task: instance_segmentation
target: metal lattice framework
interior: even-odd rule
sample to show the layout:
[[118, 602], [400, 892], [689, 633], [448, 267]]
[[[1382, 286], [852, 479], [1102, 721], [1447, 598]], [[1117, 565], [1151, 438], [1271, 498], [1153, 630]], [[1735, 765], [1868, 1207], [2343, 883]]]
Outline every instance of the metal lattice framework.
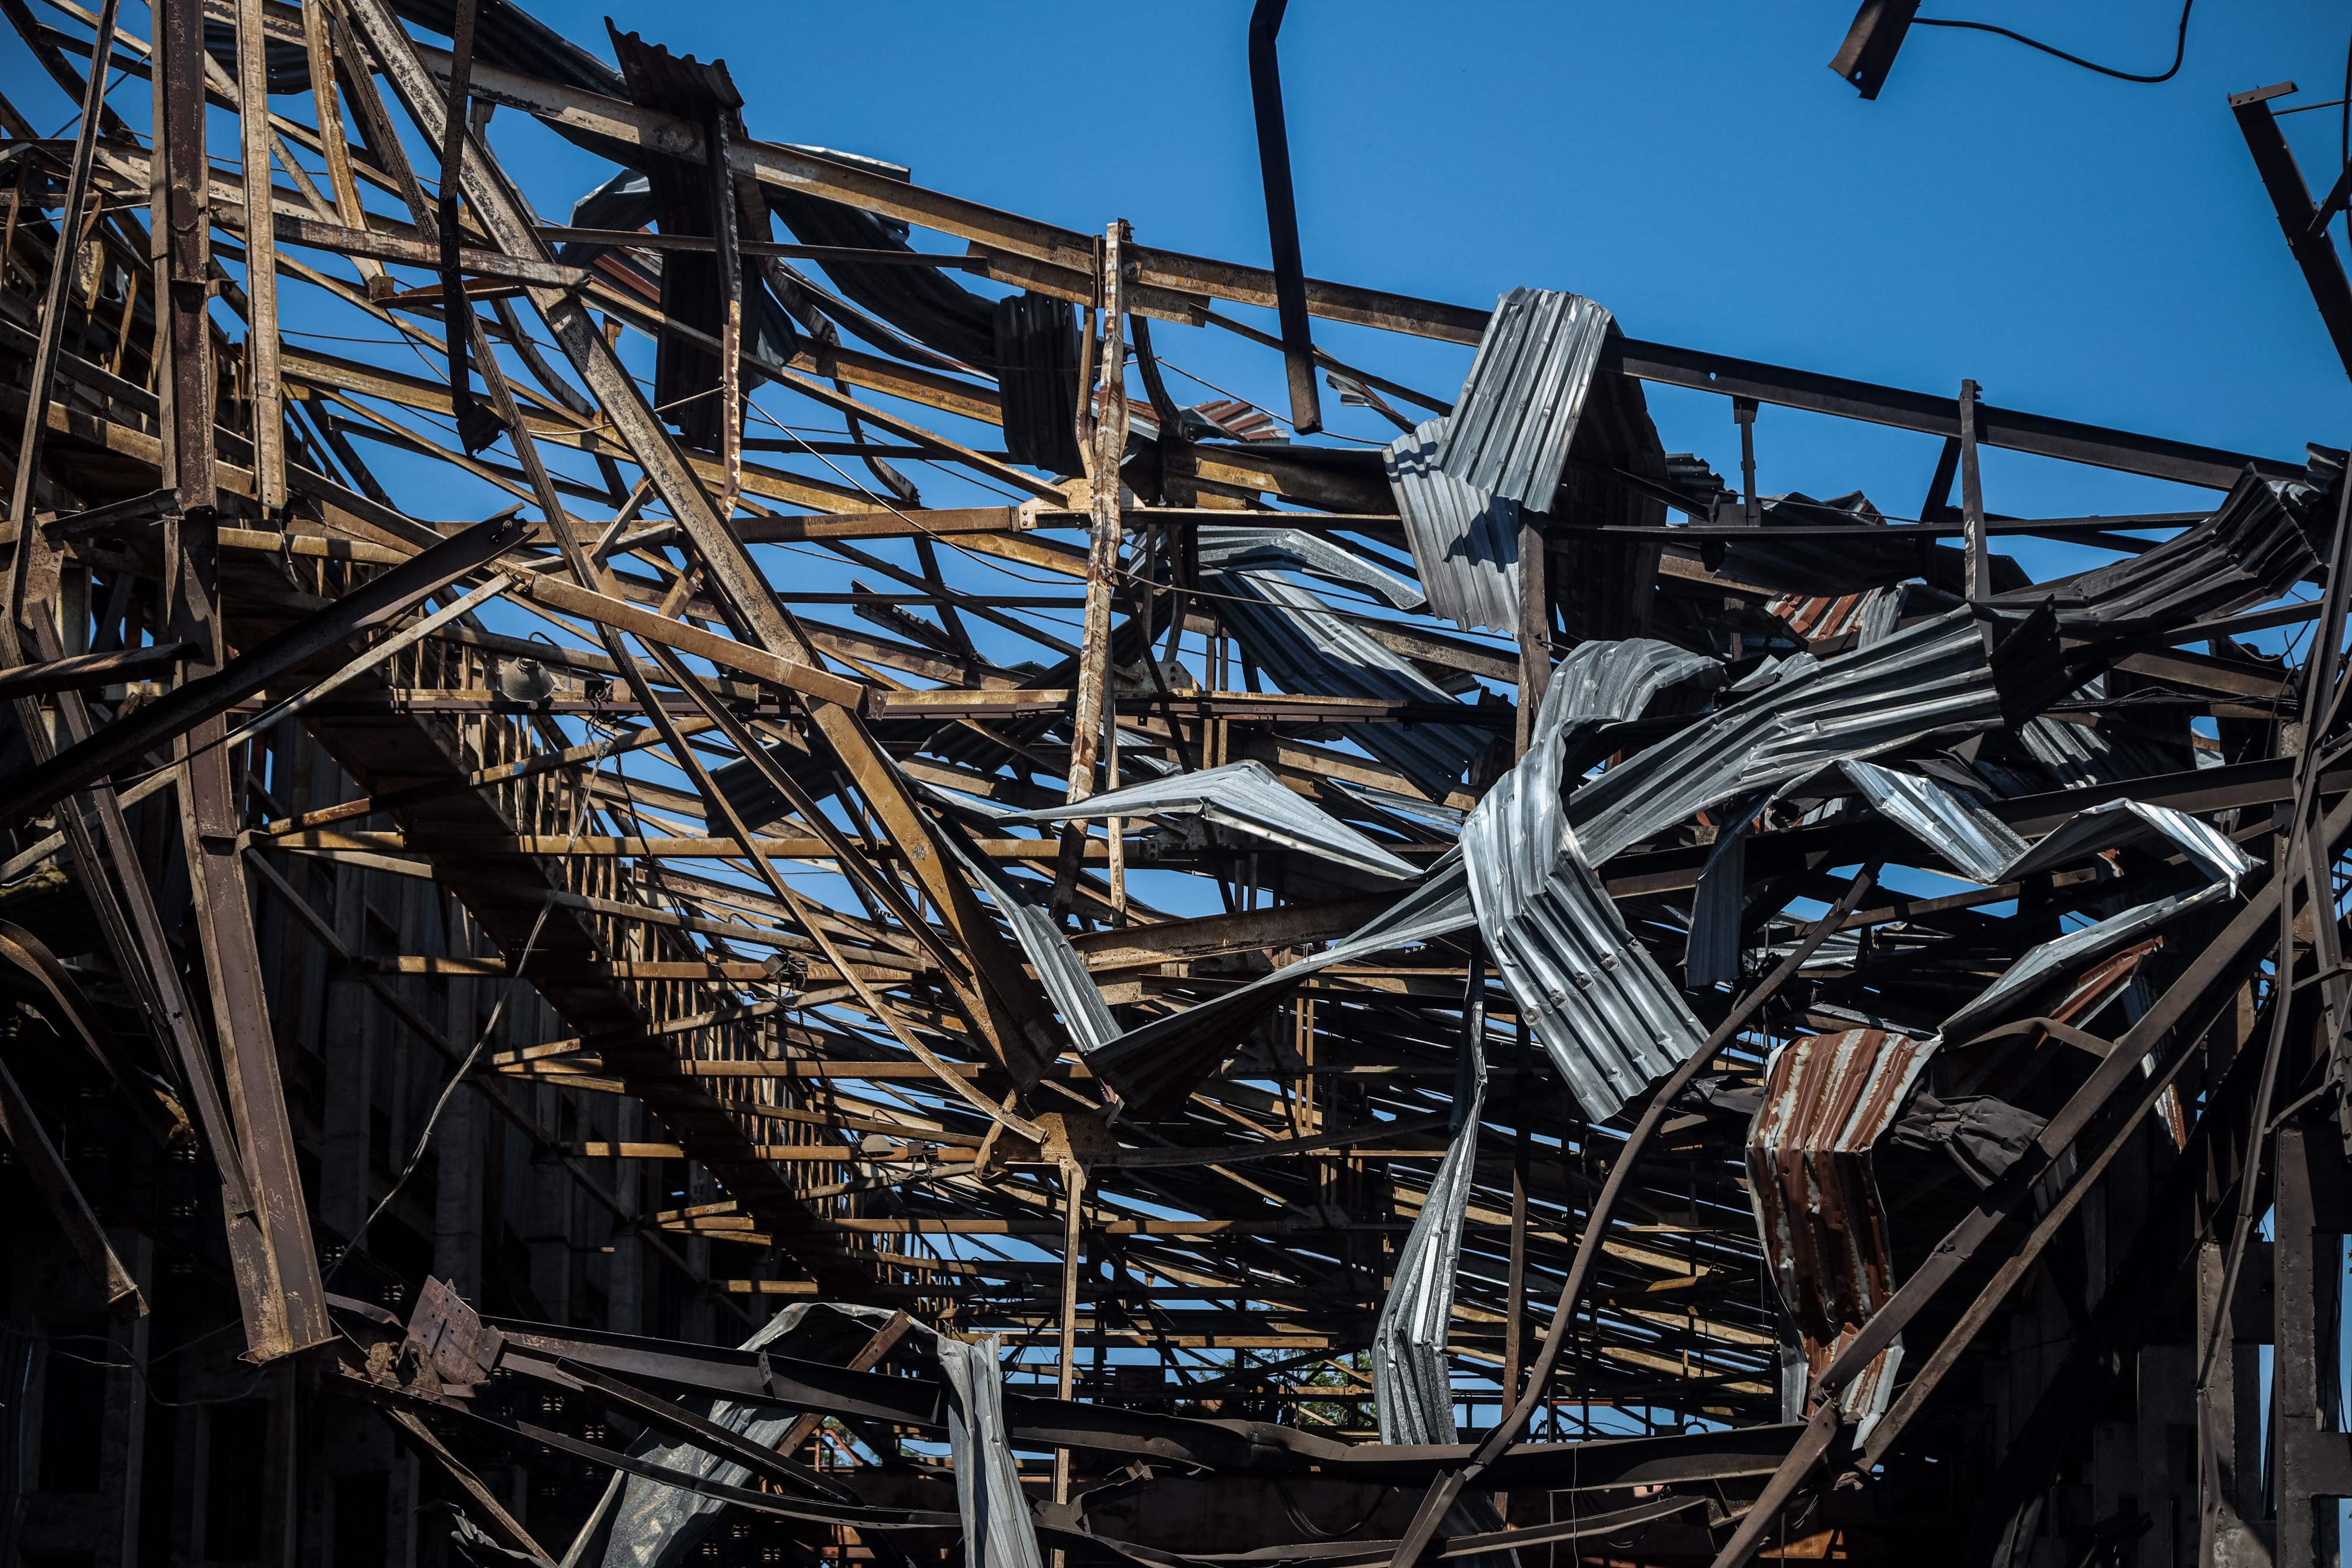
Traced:
[[[1281, 6], [1261, 6], [1251, 53], [1278, 273], [1055, 226], [937, 192], [872, 159], [757, 140], [746, 83], [614, 28], [604, 49], [475, 0], [156, 0], [152, 39], [73, 4], [0, 3], [33, 59], [84, 109], [47, 139], [5, 100], [0, 422], [11, 424], [0, 946], [33, 1010], [89, 1058], [0, 1075], [0, 1123], [110, 1304], [147, 1310], [116, 1239], [127, 1200], [58, 1154], [55, 1072], [110, 1079], [125, 1139], [185, 1151], [205, 1173], [204, 1256], [234, 1292], [250, 1359], [319, 1366], [453, 1478], [471, 1532], [544, 1562], [562, 1552], [475, 1473], [503, 1442], [526, 1464], [698, 1483], [810, 1552], [1189, 1562], [1242, 1543], [1279, 1561], [1412, 1564], [1504, 1550], [1730, 1564], [1794, 1531], [1826, 1551], [2008, 1562], [2136, 1549], [2145, 1520], [2054, 1511], [2119, 1366], [2185, 1342], [2200, 1480], [2177, 1549], [2313, 1562], [2317, 1499], [2351, 1471], [2323, 1385], [2344, 1057], [2343, 457], [2278, 460], [1637, 340], [1580, 296], [1517, 289], [1492, 311], [1303, 277], [1273, 59]], [[748, 1326], [794, 1302], [879, 1309], [742, 1353], [493, 1314], [480, 1273], [447, 1286], [450, 1207], [488, 1138], [528, 1148], [551, 1204]], [[1754, 489], [1761, 404], [1943, 438], [1918, 515]], [[2205, 490], [2181, 513], [2021, 518], [1987, 511], [1978, 458], [1990, 445]], [[2326, 231], [2260, 93], [2234, 106], [2331, 329], [2350, 345]], [[543, 222], [492, 148], [524, 116], [615, 168], [560, 225]], [[2211, 1370], [2250, 1339], [2249, 1270], [2274, 1282], [2272, 1501], [2237, 1458], [2248, 1408]], [[1660, 442], [1646, 384], [1727, 396], [1748, 455], [1738, 487]], [[1287, 388], [1273, 406], [1171, 394], [1202, 335]], [[1459, 394], [1423, 392], [1371, 369], [1389, 333], [1477, 348]], [[2004, 537], [2093, 546], [2111, 565], [2036, 583]], [[404, 1051], [394, 1091], [355, 1088], [330, 1036]], [[1046, 1498], [1022, 1500], [1013, 1450], [1054, 1457]], [[401, 1106], [370, 1178], [370, 1096]], [[2257, 651], [2281, 627], [2308, 633], [2299, 664]]]

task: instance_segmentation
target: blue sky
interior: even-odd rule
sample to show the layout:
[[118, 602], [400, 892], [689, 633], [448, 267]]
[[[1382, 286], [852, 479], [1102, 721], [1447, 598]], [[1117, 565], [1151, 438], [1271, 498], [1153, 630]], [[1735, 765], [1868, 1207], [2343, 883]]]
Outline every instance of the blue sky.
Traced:
[[[1292, 6], [1281, 43], [1304, 246], [1310, 273], [1481, 306], [1517, 284], [1572, 288], [1608, 304], [1631, 335], [1935, 391], [1973, 375], [1994, 402], [2292, 458], [2313, 438], [2341, 445], [2352, 432], [2352, 398], [2226, 106], [2228, 92], [2294, 78], [2306, 103], [2340, 95], [2348, 19], [2338, 6], [2206, 1], [2192, 19], [2184, 69], [2161, 87], [2113, 82], [1984, 34], [1915, 30], [1878, 101], [1865, 103], [1825, 68], [1853, 13], [1849, 4], [1420, 6], [1303, 2]], [[1261, 263], [1267, 253], [1246, 81], [1244, 0], [1181, 8], [1034, 4], [1013, 10], [929, 4], [829, 7], [735, 4], [609, 8], [620, 24], [733, 68], [754, 135], [833, 146], [909, 163], [918, 182], [1080, 229], [1126, 216], [1143, 243]], [[1759, 433], [1761, 486], [1829, 494], [1861, 486], [1890, 513], [1916, 510], [1936, 444], [1768, 410]], [[1952, 14], [2003, 23], [2128, 69], [2161, 68], [2178, 16], [2168, 5], [2084, 0], [2062, 8], [1976, 0]], [[2016, 515], [2195, 504], [2166, 486], [1998, 454], [1988, 457], [1988, 505]], [[1466, 352], [1321, 326], [1332, 348], [1441, 393], [1459, 384]], [[1652, 391], [1666, 442], [1736, 465], [1737, 441], [1720, 398]], [[498, 139], [545, 203], [599, 176], [593, 160], [499, 120]], [[1213, 378], [1234, 367], [1262, 400], [1279, 392], [1279, 368], [1213, 335], [1162, 328], [1162, 351]], [[2312, 183], [2324, 191], [2339, 127], [2335, 110], [2286, 121]], [[537, 11], [603, 53], [604, 6], [541, 5]]]

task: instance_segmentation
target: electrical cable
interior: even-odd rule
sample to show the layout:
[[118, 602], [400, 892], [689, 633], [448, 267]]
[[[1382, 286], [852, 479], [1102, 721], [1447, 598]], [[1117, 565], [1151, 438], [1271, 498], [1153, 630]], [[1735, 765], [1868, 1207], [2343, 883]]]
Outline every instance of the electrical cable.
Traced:
[[2179, 70], [2185, 57], [2186, 35], [2194, 0], [2184, 0], [2177, 33], [2175, 59], [2166, 70], [2157, 74], [2134, 73], [2099, 64], [1998, 25], [1978, 21], [1915, 16], [1914, 26], [1985, 32], [2003, 37], [2104, 76], [2129, 82], [2152, 85], [2169, 81]]

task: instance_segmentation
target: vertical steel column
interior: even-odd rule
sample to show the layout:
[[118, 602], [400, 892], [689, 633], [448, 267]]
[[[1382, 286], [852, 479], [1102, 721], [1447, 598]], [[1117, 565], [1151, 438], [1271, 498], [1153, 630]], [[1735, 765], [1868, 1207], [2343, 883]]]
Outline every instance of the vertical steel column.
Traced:
[[1966, 548], [1966, 593], [1972, 601], [1981, 601], [1991, 593], [1986, 526], [1979, 466], [1978, 419], [1979, 390], [1974, 380], [1962, 380], [1958, 403], [1960, 430], [1959, 470]]
[[[1087, 460], [1090, 534], [1086, 591], [1066, 799], [1074, 803], [1093, 795], [1109, 701], [1112, 604], [1117, 590], [1122, 529], [1120, 466], [1129, 430], [1124, 378], [1123, 246], [1129, 225], [1119, 219], [1106, 228], [1097, 282], [1099, 349], [1095, 366], [1096, 408], [1078, 411], [1087, 438], [1079, 444]], [[1086, 833], [1084, 823], [1073, 821], [1064, 831], [1053, 896], [1056, 911], [1067, 908], [1078, 875]]]
[[724, 487], [716, 503], [721, 517], [733, 515], [741, 487], [743, 404], [741, 370], [744, 284], [727, 113], [713, 114], [705, 127], [706, 176], [712, 202], [711, 223], [724, 308], [719, 337], [719, 417]]
[[275, 256], [269, 113], [263, 0], [236, 0], [239, 116], [244, 187], [247, 310], [247, 351], [251, 399], [256, 499], [265, 516], [281, 515], [288, 500]]
[[1315, 357], [1306, 293], [1278, 61], [1277, 38], [1288, 0], [1257, 0], [1249, 26], [1248, 49], [1254, 110], [1268, 220], [1270, 251], [1294, 427], [1300, 435], [1321, 430]]
[[[215, 716], [177, 738], [180, 818], [235, 1147], [215, 1147], [216, 1157], [240, 1165], [245, 1210], [228, 1215], [232, 1255], [251, 1359], [268, 1361], [331, 1338], [283, 1097], [238, 839], [242, 822], [224, 717]], [[159, 0], [152, 49], [156, 136], [154, 218], [163, 276], [156, 296], [167, 311], [159, 337], [168, 358], [162, 383], [166, 470], [183, 504], [179, 518], [166, 517], [168, 597], [174, 633], [193, 647], [183, 681], [212, 674], [228, 657], [217, 596], [217, 498], [207, 314], [209, 229], [204, 118], [204, 9], [200, 0]]]

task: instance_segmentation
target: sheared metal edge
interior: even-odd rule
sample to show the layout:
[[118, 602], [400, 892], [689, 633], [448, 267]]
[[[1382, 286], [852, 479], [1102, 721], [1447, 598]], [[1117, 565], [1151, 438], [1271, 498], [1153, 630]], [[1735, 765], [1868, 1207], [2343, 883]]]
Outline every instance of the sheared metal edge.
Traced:
[[1517, 538], [1520, 511], [1517, 503], [1476, 489], [1436, 467], [1434, 455], [1448, 420], [1427, 421], [1383, 449], [1383, 465], [1431, 610], [1467, 630], [1515, 631], [1518, 613]]
[[1254, 759], [1144, 782], [1090, 798], [1077, 804], [1012, 814], [1004, 821], [1043, 822], [1109, 817], [1198, 815], [1202, 821], [1389, 879], [1417, 880], [1421, 871], [1290, 789], [1264, 764]]
[[[1745, 1149], [1751, 1200], [1775, 1289], [1803, 1331], [1809, 1369], [1817, 1376], [1895, 1292], [1893, 1250], [1870, 1154], [1891, 1129], [1937, 1043], [1874, 1030], [1799, 1039], [1775, 1051], [1767, 1064], [1765, 1092]], [[1843, 1390], [1840, 1407], [1865, 1431], [1886, 1408], [1903, 1351], [1899, 1337]]]
[[[1217, 608], [1245, 651], [1283, 690], [1402, 702], [1449, 704], [1456, 700], [1412, 665], [1340, 617], [1316, 593], [1273, 572], [1220, 569], [1202, 571], [1203, 586], [1224, 598]], [[1355, 727], [1349, 737], [1376, 758], [1394, 768], [1433, 800], [1442, 800], [1458, 783], [1470, 759], [1486, 748], [1490, 737], [1484, 730], [1440, 723], [1376, 723]]]
[[[1467, 1205], [1475, 1184], [1477, 1138], [1488, 1080], [1484, 1039], [1474, 1035], [1465, 1045], [1459, 1059], [1449, 1145], [1398, 1255], [1391, 1288], [1379, 1315], [1370, 1353], [1376, 1408], [1383, 1444], [1446, 1444], [1458, 1440], [1454, 1400], [1445, 1358]], [[1448, 1534], [1482, 1533], [1501, 1528], [1504, 1521], [1484, 1494], [1458, 1499], [1442, 1525]], [[1515, 1568], [1520, 1559], [1515, 1552], [1496, 1552], [1465, 1559], [1465, 1568]]]
[[2263, 479], [2249, 469], [2212, 515], [2139, 555], [2083, 573], [2061, 584], [2020, 590], [2000, 596], [2005, 605], [2049, 598], [2063, 633], [2109, 636], [2171, 627], [2222, 614], [2278, 596], [2320, 564], [2289, 503], [2299, 505], [2313, 493], [2308, 486]]
[[1999, 881], [2006, 881], [2115, 848], [2156, 838], [2167, 839], [2179, 845], [2186, 856], [2235, 893], [2255, 864], [2228, 836], [2210, 825], [2171, 808], [2121, 798], [2078, 812], [2035, 843], [2030, 851], [2002, 868]]
[[2026, 993], [2062, 972], [2093, 963], [2126, 946], [2158, 931], [2179, 916], [2226, 899], [2231, 894], [2229, 883], [2219, 882], [2193, 894], [2170, 896], [2147, 904], [2067, 934], [2029, 950], [1988, 988], [1945, 1019], [1941, 1033], [1948, 1041], [1963, 1042], [2001, 1020], [2005, 1004], [2023, 998]]
[[1962, 609], [1903, 630], [1864, 650], [1820, 663], [1788, 660], [1772, 685], [1594, 779], [1570, 798], [1568, 815], [1591, 864], [1600, 864], [1644, 837], [1743, 790], [1774, 788], [1849, 757], [1864, 757], [1936, 732], [1993, 728], [2003, 724], [2000, 697], [1981, 633], [1969, 611]]
[[1851, 758], [1841, 767], [1873, 806], [1937, 852], [1972, 880], [1990, 886], [2083, 859], [2112, 848], [2159, 838], [2172, 841], [2192, 861], [2234, 891], [2255, 864], [2224, 834], [2209, 824], [2169, 808], [2121, 799], [2080, 810], [2031, 845], [1995, 817], [1938, 783]]
[[[584, 1542], [606, 1511], [616, 1510], [601, 1561], [603, 1568], [669, 1568], [683, 1561], [726, 1505], [724, 1500], [677, 1489], [640, 1477], [616, 1472], [582, 1533]], [[751, 1484], [751, 1473], [743, 1467], [685, 1442], [669, 1443], [649, 1434], [630, 1447], [632, 1456], [732, 1487]], [[795, 1412], [772, 1406], [719, 1398], [710, 1401], [704, 1418], [764, 1448], [772, 1448], [791, 1424]], [[756, 1351], [798, 1328], [815, 1302], [788, 1306], [754, 1332], [739, 1348]]]
[[1000, 1340], [992, 1334], [967, 1343], [925, 1329], [953, 1397], [948, 1413], [949, 1439], [963, 1528], [966, 1568], [1043, 1568], [1027, 1498], [1024, 1494], [1003, 1411]]
[[1869, 804], [1937, 852], [1971, 880], [1989, 885], [2005, 881], [2004, 869], [2032, 851], [2026, 841], [1990, 812], [1933, 781], [1850, 758], [1840, 764], [1846, 777], [1859, 789]]
[[1727, 809], [1694, 892], [1684, 979], [1685, 988], [1696, 991], [1735, 982], [1739, 977], [1739, 928], [1746, 904], [1746, 846], [1764, 796], [1747, 797]]
[[1436, 467], [1471, 486], [1542, 513], [1550, 511], [1606, 336], [1614, 325], [1610, 311], [1587, 298], [1571, 293], [1518, 287], [1503, 296], [1491, 318], [1435, 456]]
[[1612, 901], [1594, 875], [1560, 808], [1559, 787], [1571, 715], [1569, 703], [1581, 683], [1558, 682], [1548, 691], [1528, 753], [1482, 800], [1465, 825], [1461, 842], [1479, 926], [1512, 993], [1587, 1117], [1601, 1121], [1703, 1045], [1705, 1033], [1647, 950], [1632, 937]]
[[1301, 983], [1324, 968], [1392, 949], [1454, 936], [1476, 924], [1465, 862], [1457, 852], [1438, 862], [1417, 889], [1344, 940], [1208, 1001], [1145, 1024], [1105, 1044], [1093, 1054], [1088, 1065], [1124, 1113], [1150, 1116], [1178, 1102], [1233, 1049], [1253, 1023], [1289, 997]]
[[1006, 921], [1017, 945], [1030, 963], [1069, 1033], [1072, 1044], [1084, 1055], [1117, 1037], [1121, 1030], [1081, 957], [1049, 915], [1026, 901], [990, 864], [969, 852], [958, 831], [949, 831], [939, 835], [957, 861], [988, 894]]

